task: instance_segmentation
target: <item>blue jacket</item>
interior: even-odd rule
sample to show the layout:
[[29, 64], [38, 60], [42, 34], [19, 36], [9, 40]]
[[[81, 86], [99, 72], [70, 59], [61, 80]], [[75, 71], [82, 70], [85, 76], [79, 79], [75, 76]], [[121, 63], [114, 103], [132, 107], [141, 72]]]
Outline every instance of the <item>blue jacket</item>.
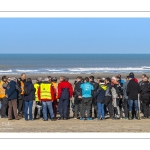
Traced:
[[33, 82], [25, 82], [25, 84], [24, 88], [26, 88], [27, 87], [29, 91], [29, 95], [24, 95], [24, 100], [26, 101], [35, 100], [35, 91], [36, 91], [33, 84], [31, 83]]
[[93, 85], [92, 85], [88, 82], [86, 82], [82, 84], [81, 83], [80, 87], [82, 91], [82, 97], [85, 98], [91, 98], [93, 93], [94, 88]]
[[6, 93], [8, 97], [8, 101], [9, 100], [17, 99], [18, 94], [17, 96], [16, 82], [12, 80], [12, 81], [9, 82], [6, 89]]

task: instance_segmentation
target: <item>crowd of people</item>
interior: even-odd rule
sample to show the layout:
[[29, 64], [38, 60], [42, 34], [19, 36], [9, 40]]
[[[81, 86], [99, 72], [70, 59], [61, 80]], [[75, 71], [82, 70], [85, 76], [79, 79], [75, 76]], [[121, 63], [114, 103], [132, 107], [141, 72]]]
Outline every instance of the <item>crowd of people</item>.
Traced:
[[50, 121], [63, 120], [67, 120], [71, 118], [70, 112], [72, 107], [73, 115], [73, 119], [87, 120], [91, 120], [96, 119], [99, 121], [108, 118], [115, 120], [124, 119], [122, 118], [129, 120], [136, 119], [140, 120], [141, 118], [145, 119], [150, 117], [150, 84], [149, 79], [144, 73], [142, 76], [142, 80], [138, 83], [138, 79], [134, 77], [134, 73], [131, 72], [126, 78], [126, 81], [122, 80], [120, 74], [111, 78], [107, 77], [103, 78], [98, 77], [95, 82], [94, 76], [87, 77], [83, 79], [81, 76], [78, 76], [73, 84], [70, 83], [68, 78], [64, 76], [60, 76], [59, 83], [56, 77], [49, 76], [43, 79], [39, 76], [36, 80], [36, 83], [33, 84], [31, 77], [26, 79], [26, 74], [22, 73], [19, 79], [12, 77], [2, 76], [2, 80], [0, 82], [0, 114], [1, 118], [6, 118], [10, 120], [16, 119], [17, 120], [24, 118], [25, 121], [32, 120], [40, 119], [41, 118], [45, 121], [52, 120]]

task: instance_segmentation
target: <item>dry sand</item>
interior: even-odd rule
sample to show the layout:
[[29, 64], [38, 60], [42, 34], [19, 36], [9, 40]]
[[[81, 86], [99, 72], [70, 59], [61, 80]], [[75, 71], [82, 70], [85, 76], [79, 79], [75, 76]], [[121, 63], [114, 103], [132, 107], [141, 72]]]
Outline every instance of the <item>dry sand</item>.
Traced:
[[150, 132], [150, 119], [134, 120], [124, 120], [126, 119], [116, 120], [107, 119], [104, 121], [97, 121], [96, 119], [92, 121], [84, 121], [76, 120], [72, 118], [66, 121], [67, 120], [47, 121], [43, 121], [42, 119], [38, 120], [30, 121], [24, 121], [24, 119], [19, 120], [8, 121], [10, 120], [0, 118], [0, 132], [45, 132]]

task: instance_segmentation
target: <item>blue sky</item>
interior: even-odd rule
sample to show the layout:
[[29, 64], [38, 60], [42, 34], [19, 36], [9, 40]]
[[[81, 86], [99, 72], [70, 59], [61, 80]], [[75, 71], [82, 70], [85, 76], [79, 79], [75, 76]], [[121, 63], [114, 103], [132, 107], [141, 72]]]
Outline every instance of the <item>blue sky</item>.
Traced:
[[108, 54], [117, 53], [121, 54], [126, 53], [150, 53], [150, 18], [0, 18], [0, 53], [62, 53], [67, 53], [71, 54], [76, 53], [99, 53], [97, 54], [106, 53]]

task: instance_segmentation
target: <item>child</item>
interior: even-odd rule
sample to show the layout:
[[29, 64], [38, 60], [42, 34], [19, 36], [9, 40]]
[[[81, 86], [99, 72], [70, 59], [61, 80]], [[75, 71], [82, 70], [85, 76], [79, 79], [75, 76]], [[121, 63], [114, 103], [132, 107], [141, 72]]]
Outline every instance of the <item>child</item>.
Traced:
[[103, 120], [105, 120], [104, 105], [105, 94], [107, 87], [107, 86], [102, 83], [105, 81], [101, 80], [99, 88], [96, 93], [96, 97], [97, 103], [98, 112], [97, 117], [98, 115], [98, 121], [102, 119]]

